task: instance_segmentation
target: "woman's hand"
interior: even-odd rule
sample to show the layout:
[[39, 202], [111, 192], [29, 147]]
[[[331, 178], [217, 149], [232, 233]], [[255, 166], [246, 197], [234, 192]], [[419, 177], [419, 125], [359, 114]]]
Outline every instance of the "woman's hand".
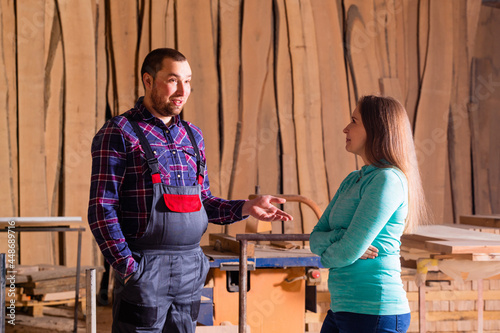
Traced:
[[377, 257], [378, 255], [378, 249], [375, 247], [371, 245], [370, 245], [368, 249], [365, 252], [359, 259], [373, 259]]

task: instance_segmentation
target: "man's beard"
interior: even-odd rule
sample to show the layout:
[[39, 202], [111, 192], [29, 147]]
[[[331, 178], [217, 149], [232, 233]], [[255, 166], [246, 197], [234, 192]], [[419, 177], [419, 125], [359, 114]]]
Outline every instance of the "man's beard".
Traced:
[[172, 103], [166, 102], [165, 102], [163, 98], [159, 95], [158, 94], [156, 89], [153, 89], [151, 94], [152, 106], [155, 111], [158, 112], [161, 116], [170, 117], [178, 115], [182, 110], [183, 109], [179, 107]]

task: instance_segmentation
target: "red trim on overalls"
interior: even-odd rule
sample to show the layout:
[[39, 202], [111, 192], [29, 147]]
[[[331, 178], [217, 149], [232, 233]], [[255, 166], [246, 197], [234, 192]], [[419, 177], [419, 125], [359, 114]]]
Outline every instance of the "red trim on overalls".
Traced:
[[161, 175], [158, 173], [154, 173], [156, 174], [152, 174], [152, 180], [153, 184], [161, 183]]

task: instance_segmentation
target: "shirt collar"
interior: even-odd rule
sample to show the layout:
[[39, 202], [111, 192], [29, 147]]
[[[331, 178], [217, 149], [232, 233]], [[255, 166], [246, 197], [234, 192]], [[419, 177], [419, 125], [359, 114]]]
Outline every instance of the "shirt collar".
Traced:
[[[144, 96], [141, 96], [137, 101], [134, 107], [134, 109], [138, 111], [139, 112], [134, 112], [132, 115], [132, 119], [141, 120], [143, 120], [149, 122], [155, 122], [161, 126], [165, 126], [165, 124], [161, 120], [157, 118], [149, 112], [149, 111], [143, 104], [143, 102]], [[171, 125], [172, 126], [180, 126], [180, 115], [177, 115], [173, 117], [173, 121]]]
[[360, 175], [363, 176], [375, 170], [383, 167], [384, 166], [391, 165], [384, 159], [383, 159], [378, 162], [373, 164], [363, 166], [360, 171]]

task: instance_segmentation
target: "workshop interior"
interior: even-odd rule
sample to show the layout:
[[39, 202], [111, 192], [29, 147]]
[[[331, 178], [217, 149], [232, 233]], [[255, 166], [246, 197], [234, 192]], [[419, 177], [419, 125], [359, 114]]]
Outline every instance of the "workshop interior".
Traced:
[[400, 236], [401, 279], [412, 316], [407, 332], [500, 332], [500, 38], [500, 0], [84, 0], [0, 0], [0, 105], [2, 109], [0, 161], [0, 261], [3, 310], [1, 332], [110, 332], [116, 273], [105, 259], [89, 226], [88, 213], [91, 183], [93, 138], [107, 121], [131, 109], [146, 92], [140, 65], [151, 50], [168, 47], [179, 51], [189, 60], [191, 93], [179, 117], [201, 129], [211, 195], [230, 200], [251, 200], [267, 194], [287, 201], [274, 205], [294, 217], [292, 221], [265, 221], [252, 217], [226, 225], [209, 223], [199, 243], [209, 264], [197, 315], [196, 332], [319, 333], [332, 303], [328, 283], [329, 272], [318, 255], [311, 252], [310, 235], [346, 176], [364, 165], [361, 157], [347, 152], [345, 130], [362, 95], [392, 96], [405, 107], [413, 136], [420, 174], [431, 217], [413, 232]]

